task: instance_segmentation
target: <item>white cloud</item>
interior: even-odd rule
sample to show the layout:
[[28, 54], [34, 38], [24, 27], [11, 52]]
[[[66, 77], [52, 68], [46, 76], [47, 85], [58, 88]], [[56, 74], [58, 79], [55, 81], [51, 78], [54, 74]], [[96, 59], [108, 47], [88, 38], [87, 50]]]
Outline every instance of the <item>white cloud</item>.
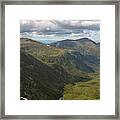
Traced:
[[78, 39], [84, 37], [88, 37], [93, 40], [95, 41], [99, 41], [100, 37], [100, 21], [98, 20], [94, 21], [96, 20], [21, 20], [20, 25], [21, 37], [30, 37], [39, 40], [56, 40], [73, 39]]
[[79, 34], [73, 33], [68, 36], [72, 37], [75, 37], [81, 35]]

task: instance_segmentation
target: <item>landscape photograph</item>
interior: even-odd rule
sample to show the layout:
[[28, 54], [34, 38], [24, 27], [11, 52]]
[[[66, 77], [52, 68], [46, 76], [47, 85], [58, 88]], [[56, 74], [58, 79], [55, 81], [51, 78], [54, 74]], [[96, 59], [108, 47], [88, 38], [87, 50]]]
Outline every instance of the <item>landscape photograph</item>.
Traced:
[[42, 20], [31, 20], [20, 20], [20, 100], [100, 100], [100, 20]]

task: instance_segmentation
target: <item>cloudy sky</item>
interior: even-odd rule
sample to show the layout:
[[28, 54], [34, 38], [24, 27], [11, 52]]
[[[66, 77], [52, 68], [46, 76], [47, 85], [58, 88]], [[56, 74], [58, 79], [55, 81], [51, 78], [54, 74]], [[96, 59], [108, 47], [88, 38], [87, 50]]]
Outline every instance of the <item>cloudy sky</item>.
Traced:
[[20, 37], [25, 37], [29, 38], [45, 43], [49, 43], [66, 39], [77, 39], [85, 37], [87, 37], [91, 39], [96, 42], [100, 42], [100, 21], [98, 20], [21, 20], [20, 23]]

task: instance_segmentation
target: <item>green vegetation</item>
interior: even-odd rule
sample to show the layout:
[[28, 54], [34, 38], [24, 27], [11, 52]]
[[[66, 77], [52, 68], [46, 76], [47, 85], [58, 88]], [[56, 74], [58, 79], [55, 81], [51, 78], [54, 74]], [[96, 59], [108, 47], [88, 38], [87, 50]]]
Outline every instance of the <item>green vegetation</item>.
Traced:
[[99, 44], [97, 44], [91, 40], [87, 38], [83, 38], [81, 39], [73, 40], [71, 40], [67, 39], [69, 40], [64, 40], [59, 42], [53, 43], [50, 45], [57, 47], [58, 48], [62, 48], [70, 50], [75, 50], [80, 52], [81, 54], [86, 55], [93, 55], [99, 57], [100, 49], [99, 50], [100, 46], [100, 42]]
[[96, 80], [91, 80], [87, 82], [80, 82], [72, 84], [66, 84], [64, 87], [63, 101], [64, 100], [91, 100], [100, 99], [100, 87], [99, 80], [98, 80], [94, 79]]
[[45, 99], [47, 100], [58, 99], [62, 96], [63, 92], [64, 82], [63, 80], [66, 78], [66, 74], [65, 73], [61, 75], [61, 73], [62, 69], [58, 71], [48, 66], [40, 61], [39, 61], [32, 56], [28, 54], [23, 51], [21, 51], [21, 62], [20, 67], [21, 65], [20, 74], [21, 72], [20, 81], [20, 93], [21, 97], [27, 98], [29, 100], [36, 100]]
[[46, 45], [30, 39], [25, 38], [21, 38], [20, 42], [21, 46], [20, 50], [21, 54], [20, 58], [20, 66], [21, 70], [20, 77], [20, 96], [26, 98], [30, 100], [41, 100], [41, 99], [45, 100], [66, 99], [99, 99], [100, 96], [99, 83], [100, 82], [99, 77], [100, 60], [99, 53], [99, 46], [97, 45], [93, 42], [87, 39], [80, 41], [82, 40], [73, 41], [73, 43], [70, 42], [72, 41], [67, 41], [67, 45], [63, 40], [60, 44], [59, 42], [59, 46], [55, 43], [50, 45]]

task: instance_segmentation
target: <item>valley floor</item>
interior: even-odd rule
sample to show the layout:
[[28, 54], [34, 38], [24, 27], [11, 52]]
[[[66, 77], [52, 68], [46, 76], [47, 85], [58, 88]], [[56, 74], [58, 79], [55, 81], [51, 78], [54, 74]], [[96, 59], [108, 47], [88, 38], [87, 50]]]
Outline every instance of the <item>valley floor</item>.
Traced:
[[100, 99], [100, 89], [99, 80], [91, 80], [87, 82], [81, 82], [70, 84], [66, 84], [64, 87], [64, 91], [63, 98], [61, 99], [66, 100], [91, 100]]

